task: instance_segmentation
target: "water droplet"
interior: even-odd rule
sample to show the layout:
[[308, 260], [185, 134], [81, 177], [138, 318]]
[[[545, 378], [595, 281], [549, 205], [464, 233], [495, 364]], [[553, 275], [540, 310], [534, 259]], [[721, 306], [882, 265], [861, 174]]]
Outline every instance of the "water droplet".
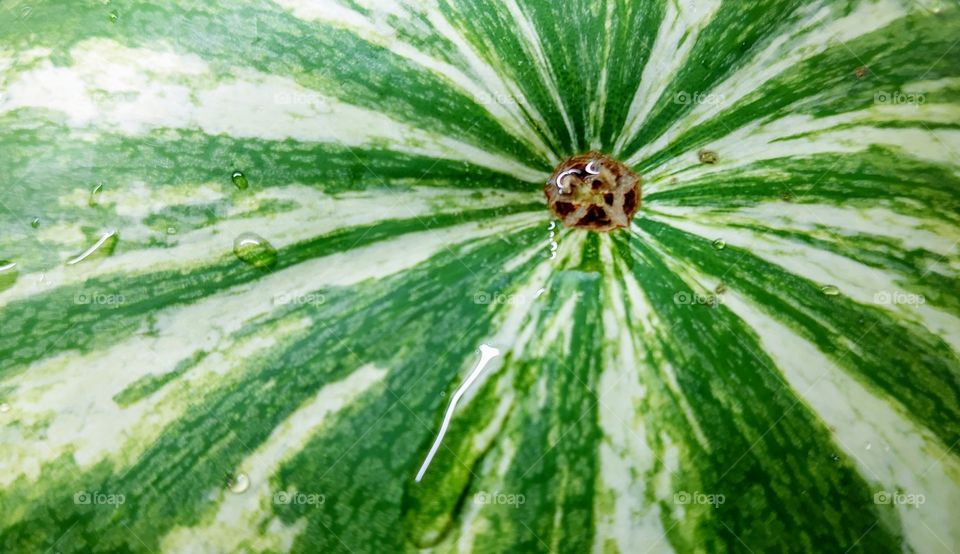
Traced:
[[231, 177], [232, 181], [236, 187], [240, 190], [244, 190], [248, 188], [249, 184], [248, 180], [242, 171], [234, 171]]
[[833, 285], [826, 285], [821, 287], [821, 291], [824, 295], [831, 296], [836, 296], [840, 294], [839, 288]]
[[725, 248], [726, 244], [725, 240], [721, 238], [715, 239], [712, 244], [714, 248], [718, 250], [722, 250]]
[[246, 232], [236, 238], [234, 242], [234, 252], [237, 258], [256, 268], [265, 269], [273, 267], [277, 263], [278, 255], [276, 249], [264, 238], [254, 233]]
[[0, 403], [0, 412], [4, 413], [9, 412], [10, 408], [9, 404], [5, 403]]
[[840, 457], [836, 454], [832, 454], [830, 458], [833, 462], [838, 462], [840, 461]]
[[168, 235], [174, 235], [177, 233], [177, 229], [175, 227], [171, 226], [169, 227], [168, 227], [166, 231]]
[[11, 287], [17, 280], [19, 273], [17, 263], [5, 260], [0, 260], [0, 291], [3, 291]]
[[112, 24], [117, 22], [119, 18], [119, 14], [117, 10], [113, 10], [109, 13], [108, 17]]
[[40, 223], [40, 219], [39, 217], [35, 217], [31, 222], [31, 226], [35, 229], [39, 227]]
[[228, 479], [227, 485], [230, 491], [239, 495], [249, 489], [250, 483], [248, 476], [243, 473], [237, 473], [236, 475]]
[[67, 261], [67, 265], [74, 265], [87, 259], [92, 258], [96, 258], [108, 256], [112, 254], [119, 239], [119, 233], [115, 230], [111, 230], [104, 233], [93, 245], [83, 252]]
[[90, 194], [88, 201], [88, 206], [93, 207], [98, 204], [98, 198], [103, 188], [103, 184], [99, 182], [93, 189]]
[[872, 443], [870, 443], [868, 442], [865, 446], [866, 451], [867, 450], [870, 450], [872, 447]]

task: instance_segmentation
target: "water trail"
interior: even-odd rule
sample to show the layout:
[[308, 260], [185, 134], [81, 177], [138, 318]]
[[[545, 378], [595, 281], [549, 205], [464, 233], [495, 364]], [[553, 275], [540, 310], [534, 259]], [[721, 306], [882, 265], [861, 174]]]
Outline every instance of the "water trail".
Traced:
[[457, 404], [462, 396], [478, 377], [486, 365], [501, 352], [499, 350], [486, 344], [481, 344], [479, 348], [481, 356], [480, 360], [476, 366], [452, 396], [439, 431], [437, 436], [416, 477], [416, 482], [420, 482], [440, 445], [449, 425], [452, 416]]

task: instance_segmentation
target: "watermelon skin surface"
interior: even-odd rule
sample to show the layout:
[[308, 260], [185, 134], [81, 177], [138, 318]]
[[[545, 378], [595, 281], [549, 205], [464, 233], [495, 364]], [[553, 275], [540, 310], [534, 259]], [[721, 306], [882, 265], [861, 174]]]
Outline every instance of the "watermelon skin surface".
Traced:
[[[0, 7], [0, 523], [1, 552], [598, 552], [955, 552], [960, 550], [960, 72], [960, 5], [947, 0], [525, 0], [2, 1]], [[543, 185], [563, 159], [594, 149], [622, 161], [642, 177], [642, 205], [630, 228], [602, 234], [563, 228], [545, 205]], [[434, 458], [417, 481], [453, 397], [459, 399]], [[461, 385], [494, 348], [496, 353], [461, 397]]]

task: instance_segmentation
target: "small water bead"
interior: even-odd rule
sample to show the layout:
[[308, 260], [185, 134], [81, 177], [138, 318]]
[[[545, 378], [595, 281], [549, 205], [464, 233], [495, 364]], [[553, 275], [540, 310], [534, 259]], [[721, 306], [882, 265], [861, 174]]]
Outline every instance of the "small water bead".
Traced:
[[712, 242], [713, 247], [718, 250], [722, 250], [725, 248], [726, 244], [725, 240], [721, 238], [718, 238]]
[[39, 217], [35, 217], [31, 222], [31, 227], [35, 229], [39, 227], [40, 223], [40, 219]]
[[840, 292], [839, 288], [833, 285], [826, 285], [821, 287], [821, 291], [824, 295], [829, 296], [839, 296]]
[[175, 227], [171, 226], [169, 227], [168, 227], [166, 231], [168, 235], [173, 235], [177, 234], [177, 230]]
[[238, 259], [250, 265], [259, 269], [269, 269], [276, 265], [278, 259], [278, 255], [276, 250], [266, 239], [252, 232], [245, 232], [237, 237], [234, 241], [234, 253]]
[[3, 291], [11, 287], [17, 280], [19, 273], [17, 263], [6, 260], [0, 260], [0, 291]]
[[247, 490], [250, 485], [250, 481], [248, 477], [245, 473], [238, 473], [229, 479], [227, 485], [230, 491], [236, 494], [241, 494]]
[[231, 176], [231, 179], [234, 185], [240, 190], [244, 190], [248, 188], [249, 184], [248, 180], [244, 173], [240, 171], [234, 171]]
[[100, 183], [95, 186], [91, 192], [88, 200], [88, 204], [90, 207], [94, 207], [98, 204], [99, 196], [103, 189], [103, 185], [104, 184]]

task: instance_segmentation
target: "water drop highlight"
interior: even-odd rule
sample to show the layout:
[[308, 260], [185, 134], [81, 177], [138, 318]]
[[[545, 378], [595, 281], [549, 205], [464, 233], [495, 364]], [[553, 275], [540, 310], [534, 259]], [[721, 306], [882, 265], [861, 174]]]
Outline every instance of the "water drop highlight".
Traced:
[[721, 238], [718, 238], [712, 242], [713, 247], [718, 250], [722, 250], [725, 248], [726, 244], [725, 240]]
[[99, 200], [99, 196], [103, 189], [103, 184], [99, 182], [93, 189], [90, 194], [88, 201], [88, 205], [91, 207], [97, 206]]
[[41, 218], [37, 217], [31, 221], [31, 227], [35, 229], [39, 227], [40, 223], [40, 219]]
[[249, 184], [248, 180], [242, 171], [236, 171], [231, 175], [231, 179], [234, 185], [240, 190], [244, 190], [248, 188]]
[[0, 260], [0, 292], [1, 292], [13, 286], [17, 279], [19, 274], [18, 265], [14, 262], [6, 260]]
[[241, 494], [247, 490], [250, 485], [250, 481], [247, 475], [243, 473], [239, 473], [229, 479], [227, 485], [230, 491], [236, 494]]
[[840, 292], [839, 288], [833, 285], [826, 285], [821, 287], [821, 291], [824, 295], [829, 296], [839, 296]]
[[238, 259], [250, 265], [259, 269], [269, 269], [276, 265], [278, 259], [278, 255], [276, 250], [266, 239], [252, 232], [246, 232], [237, 237], [234, 241], [234, 253]]

